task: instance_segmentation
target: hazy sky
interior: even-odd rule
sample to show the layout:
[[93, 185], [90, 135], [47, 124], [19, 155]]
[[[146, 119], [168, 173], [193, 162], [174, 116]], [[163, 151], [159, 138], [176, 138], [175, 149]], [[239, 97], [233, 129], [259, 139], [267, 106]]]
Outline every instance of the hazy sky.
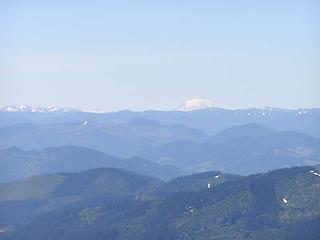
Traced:
[[0, 0], [0, 106], [15, 104], [24, 104], [40, 106], [57, 105], [91, 110], [98, 109], [109, 111], [124, 109], [174, 109], [187, 99], [194, 98], [211, 99], [219, 107], [236, 108], [256, 106], [274, 106], [294, 108], [301, 107], [320, 107], [320, 1], [316, 0], [283, 1], [279, 0], [234, 0], [209, 1], [199, 0], [171, 0], [147, 1], [131, 0], [81, 1], [61, 0], [32, 1]]

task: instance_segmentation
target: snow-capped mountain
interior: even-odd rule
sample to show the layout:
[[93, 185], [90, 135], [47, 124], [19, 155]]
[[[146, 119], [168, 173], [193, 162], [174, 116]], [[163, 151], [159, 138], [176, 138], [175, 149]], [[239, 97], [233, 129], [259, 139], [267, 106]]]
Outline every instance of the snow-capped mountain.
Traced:
[[37, 107], [25, 105], [11, 105], [1, 108], [0, 110], [6, 112], [38, 112], [42, 113], [53, 112], [64, 112], [79, 111], [79, 110], [67, 108], [57, 107], [58, 106], [42, 107]]
[[199, 99], [192, 99], [185, 101], [185, 103], [178, 109], [181, 111], [191, 111], [204, 109], [208, 108], [212, 108], [216, 106], [214, 104], [211, 100]]

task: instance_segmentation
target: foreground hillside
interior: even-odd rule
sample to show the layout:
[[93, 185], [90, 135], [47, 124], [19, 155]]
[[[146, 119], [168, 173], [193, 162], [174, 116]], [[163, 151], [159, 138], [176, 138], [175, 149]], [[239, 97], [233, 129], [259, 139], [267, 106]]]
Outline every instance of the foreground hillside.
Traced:
[[157, 239], [260, 239], [319, 239], [320, 207], [320, 174], [316, 169], [309, 167], [295, 167], [272, 171], [268, 173], [242, 177], [216, 172], [202, 173], [175, 179], [167, 183], [151, 178], [116, 169], [98, 169], [79, 173], [47, 175], [28, 178], [22, 181], [4, 184], [0, 184], [0, 239], [12, 240], [17, 239], [49, 239]]

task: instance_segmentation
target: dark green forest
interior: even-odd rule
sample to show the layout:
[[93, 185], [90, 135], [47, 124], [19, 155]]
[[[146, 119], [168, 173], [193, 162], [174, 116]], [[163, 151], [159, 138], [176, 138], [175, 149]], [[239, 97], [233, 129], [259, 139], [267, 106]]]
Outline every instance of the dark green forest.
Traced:
[[149, 239], [259, 239], [320, 239], [320, 178], [317, 174], [317, 170], [310, 167], [292, 167], [244, 177], [218, 172], [207, 172], [178, 178], [165, 183], [154, 178], [136, 174], [123, 170], [108, 168], [103, 168], [76, 173], [64, 173], [31, 177], [20, 181], [0, 184], [0, 222], [1, 230], [0, 239], [8, 240], [21, 239], [27, 240], [36, 239], [50, 240], [57, 239]]

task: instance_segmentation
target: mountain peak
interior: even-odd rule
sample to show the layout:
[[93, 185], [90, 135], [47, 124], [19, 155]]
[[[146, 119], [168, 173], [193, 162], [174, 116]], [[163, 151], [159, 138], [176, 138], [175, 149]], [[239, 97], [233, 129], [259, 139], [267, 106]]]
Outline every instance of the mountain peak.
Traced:
[[182, 111], [191, 111], [204, 109], [216, 107], [215, 106], [213, 102], [214, 101], [203, 99], [192, 99], [185, 101], [185, 103], [181, 106], [179, 110]]

